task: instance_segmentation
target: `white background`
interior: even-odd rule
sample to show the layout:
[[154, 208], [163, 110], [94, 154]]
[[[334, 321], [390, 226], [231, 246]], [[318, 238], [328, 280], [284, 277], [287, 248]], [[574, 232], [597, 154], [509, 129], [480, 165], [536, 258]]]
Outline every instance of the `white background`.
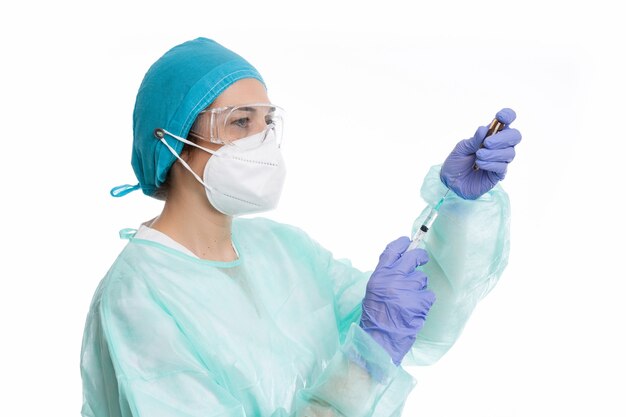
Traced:
[[429, 368], [409, 368], [419, 382], [406, 403], [405, 416], [626, 415], [625, 302], [623, 191], [625, 61], [623, 13], [607, 2], [547, 1], [350, 2], [237, 1], [216, 2], [26, 2], [1, 8], [1, 76], [2, 198], [0, 224], [3, 237], [0, 302], [0, 372], [3, 387], [0, 415], [79, 415], [81, 400], [79, 358], [83, 326], [94, 289], [125, 243], [117, 238], [118, 229], [134, 226], [158, 214], [162, 204], [137, 192], [118, 200], [108, 196], [110, 187], [135, 181], [130, 164], [132, 110], [136, 91], [147, 68], [170, 47], [198, 36], [210, 37], [240, 54], [258, 68], [268, 84], [270, 99], [288, 109], [285, 148], [289, 174], [280, 208], [267, 216], [302, 227], [337, 256], [349, 258], [361, 269], [371, 269], [388, 241], [409, 233], [413, 219], [424, 206], [418, 190], [429, 166], [442, 162], [457, 141], [472, 136], [477, 126], [488, 123], [500, 107], [513, 107], [523, 139], [503, 184], [512, 202], [512, 248], [509, 265], [496, 288], [480, 303], [459, 341], [439, 363]]

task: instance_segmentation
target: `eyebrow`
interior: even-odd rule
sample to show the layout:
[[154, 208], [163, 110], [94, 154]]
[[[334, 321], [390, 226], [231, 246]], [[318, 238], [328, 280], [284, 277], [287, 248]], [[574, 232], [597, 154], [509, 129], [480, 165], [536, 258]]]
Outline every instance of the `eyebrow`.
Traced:
[[[238, 106], [237, 111], [245, 111], [254, 113], [258, 110], [256, 108], [247, 106], [242, 106], [244, 107], [239, 107]], [[271, 106], [268, 106], [269, 112], [270, 113], [275, 111], [275, 107]]]

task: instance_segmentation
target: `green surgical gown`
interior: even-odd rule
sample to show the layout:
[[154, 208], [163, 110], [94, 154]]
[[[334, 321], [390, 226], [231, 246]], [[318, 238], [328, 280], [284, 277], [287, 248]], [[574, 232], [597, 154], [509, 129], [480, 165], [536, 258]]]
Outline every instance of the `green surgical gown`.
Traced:
[[[357, 270], [345, 261], [338, 260], [300, 229], [261, 218], [233, 220], [232, 237], [240, 258], [233, 262], [215, 262], [194, 258], [153, 241], [131, 238], [97, 288], [86, 320], [81, 356], [83, 388], [83, 417], [173, 416], [180, 417], [400, 416], [406, 399], [416, 382], [402, 366], [433, 363], [453, 345], [479, 299], [495, 285], [506, 263], [508, 254], [509, 204], [505, 192], [499, 186], [476, 201], [466, 201], [454, 195], [448, 197], [431, 231], [427, 245], [431, 260], [424, 268], [437, 299], [413, 347], [399, 367], [394, 366], [388, 354], [358, 326], [362, 300], [370, 273]], [[438, 167], [433, 167], [425, 179], [421, 196], [433, 206], [446, 190], [439, 180]]]

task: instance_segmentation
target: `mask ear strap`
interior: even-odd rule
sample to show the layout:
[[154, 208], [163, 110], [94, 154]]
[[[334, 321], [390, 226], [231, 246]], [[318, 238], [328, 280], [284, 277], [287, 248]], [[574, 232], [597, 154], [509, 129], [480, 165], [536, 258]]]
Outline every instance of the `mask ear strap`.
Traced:
[[190, 145], [195, 146], [212, 154], [215, 155], [215, 152], [204, 148], [189, 141], [185, 139], [172, 134], [163, 129], [156, 129], [162, 131], [160, 132], [155, 131], [155, 135], [169, 150], [181, 163], [204, 187], [209, 188], [204, 182], [191, 168], [186, 161], [183, 160], [177, 153], [167, 142], [164, 137], [163, 133], [167, 134], [182, 142]]

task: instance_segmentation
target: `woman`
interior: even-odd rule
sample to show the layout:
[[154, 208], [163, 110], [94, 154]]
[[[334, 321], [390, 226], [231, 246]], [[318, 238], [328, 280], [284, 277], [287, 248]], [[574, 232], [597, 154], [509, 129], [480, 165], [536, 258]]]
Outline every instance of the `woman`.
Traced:
[[[515, 129], [507, 129], [484, 141], [487, 128], [479, 128], [474, 138], [460, 142], [441, 168], [430, 169], [421, 193], [433, 206], [450, 186], [452, 190], [431, 233], [427, 253], [423, 248], [406, 251], [410, 240], [403, 236], [387, 246], [374, 273], [363, 273], [338, 260], [299, 229], [262, 218], [246, 219], [235, 216], [269, 210], [277, 204], [285, 172], [280, 150], [282, 111], [270, 102], [262, 77], [247, 61], [212, 40], [201, 38], [173, 47], [149, 69], [138, 92], [134, 113], [133, 167], [140, 184], [115, 188], [111, 193], [117, 197], [139, 188], [147, 195], [166, 200], [162, 214], [128, 235], [131, 239], [96, 290], [86, 322], [81, 359], [84, 399], [83, 416], [399, 416], [415, 381], [399, 364], [429, 364], [437, 360], [455, 342], [477, 301], [493, 287], [507, 262], [509, 201], [497, 182], [502, 179], [521, 137]], [[513, 111], [502, 111], [497, 118], [508, 125], [514, 118]], [[480, 237], [480, 249], [471, 245]]]

